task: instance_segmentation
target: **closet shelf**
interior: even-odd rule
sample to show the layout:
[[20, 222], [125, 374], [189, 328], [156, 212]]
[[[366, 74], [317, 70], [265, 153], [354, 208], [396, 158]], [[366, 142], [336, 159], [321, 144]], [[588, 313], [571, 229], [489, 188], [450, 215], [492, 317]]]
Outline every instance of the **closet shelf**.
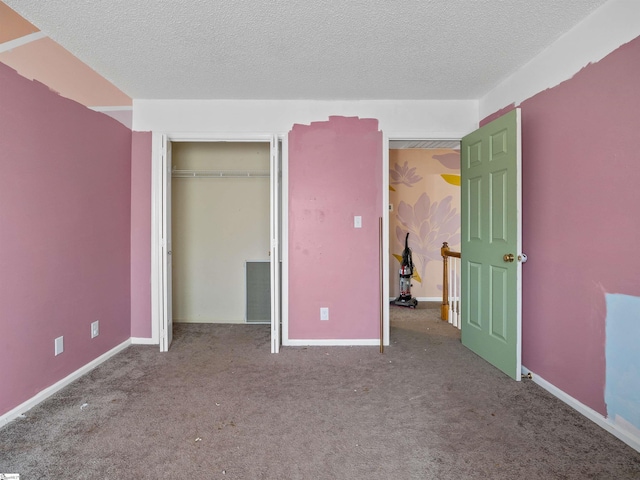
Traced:
[[221, 170], [217, 171], [209, 170], [180, 170], [174, 169], [172, 172], [172, 178], [263, 178], [267, 178], [271, 175], [269, 171], [241, 171]]

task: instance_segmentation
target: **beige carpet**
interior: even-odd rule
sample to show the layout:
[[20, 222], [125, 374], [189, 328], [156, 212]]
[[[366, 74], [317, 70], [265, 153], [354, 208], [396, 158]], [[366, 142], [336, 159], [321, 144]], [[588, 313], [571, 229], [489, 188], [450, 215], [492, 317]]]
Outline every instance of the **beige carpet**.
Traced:
[[415, 310], [392, 307], [391, 344], [382, 356], [376, 347], [285, 347], [279, 355], [269, 354], [269, 327], [264, 325], [176, 325], [171, 352], [162, 355], [155, 346], [136, 346], [128, 348], [0, 431], [0, 472], [18, 472], [23, 479], [365, 479], [640, 479], [640, 455], [531, 382], [514, 382], [460, 345], [458, 331], [436, 318], [439, 310], [421, 307]]

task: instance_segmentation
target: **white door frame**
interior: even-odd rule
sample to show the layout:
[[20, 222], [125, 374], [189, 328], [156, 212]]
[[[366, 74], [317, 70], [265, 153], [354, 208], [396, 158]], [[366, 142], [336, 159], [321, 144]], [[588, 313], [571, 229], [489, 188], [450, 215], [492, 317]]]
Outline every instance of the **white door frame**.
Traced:
[[389, 237], [390, 233], [389, 228], [389, 143], [391, 140], [402, 141], [430, 141], [437, 140], [458, 141], [469, 132], [434, 132], [433, 134], [421, 133], [409, 133], [395, 132], [385, 133], [383, 130], [383, 149], [382, 196], [383, 202], [382, 209], [383, 229], [382, 227], [383, 237], [382, 253], [383, 259], [383, 303], [384, 307], [383, 312], [383, 342], [385, 346], [389, 346], [390, 334], [390, 326], [389, 279]]
[[164, 190], [162, 171], [162, 157], [164, 136], [168, 142], [259, 142], [270, 143], [275, 136], [283, 144], [282, 158], [282, 177], [281, 181], [282, 197], [281, 210], [282, 230], [281, 246], [282, 258], [282, 275], [281, 282], [282, 304], [282, 333], [283, 339], [287, 339], [288, 325], [288, 244], [287, 234], [288, 228], [288, 150], [284, 148], [286, 136], [282, 134], [248, 133], [244, 134], [195, 132], [152, 132], [152, 142], [151, 237], [151, 325], [152, 329], [151, 344], [161, 344], [160, 332], [163, 320], [163, 316], [162, 251], [161, 245], [162, 237], [162, 195]]

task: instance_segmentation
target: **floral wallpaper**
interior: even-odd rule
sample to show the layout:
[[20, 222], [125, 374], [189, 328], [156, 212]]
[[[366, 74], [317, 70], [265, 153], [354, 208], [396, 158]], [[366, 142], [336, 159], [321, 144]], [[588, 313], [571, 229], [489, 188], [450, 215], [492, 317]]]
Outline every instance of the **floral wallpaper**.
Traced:
[[395, 298], [399, 293], [399, 281], [398, 274], [405, 237], [407, 232], [415, 266], [412, 290], [413, 297], [433, 299], [442, 297], [442, 262], [440, 251], [443, 242], [448, 242], [452, 250], [460, 251], [460, 156], [458, 150], [444, 149], [409, 149], [395, 150], [390, 150], [389, 195], [391, 207], [389, 219], [390, 249], [390, 295]]

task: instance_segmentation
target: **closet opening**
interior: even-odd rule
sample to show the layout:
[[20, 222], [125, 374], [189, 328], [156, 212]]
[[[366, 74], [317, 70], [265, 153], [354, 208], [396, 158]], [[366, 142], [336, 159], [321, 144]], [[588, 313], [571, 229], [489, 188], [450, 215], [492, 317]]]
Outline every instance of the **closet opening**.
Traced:
[[270, 323], [270, 161], [270, 144], [263, 142], [174, 142], [172, 146], [172, 272], [173, 294], [172, 311], [174, 323]]
[[223, 136], [200, 134], [154, 134], [153, 205], [152, 226], [154, 233], [152, 245], [152, 323], [162, 351], [168, 351], [172, 341], [174, 323], [271, 324], [271, 353], [278, 353], [281, 344], [282, 332], [287, 327], [282, 315], [282, 267], [282, 223], [287, 221], [282, 206], [286, 199], [282, 186], [283, 171], [282, 144], [287, 142], [275, 135]]

